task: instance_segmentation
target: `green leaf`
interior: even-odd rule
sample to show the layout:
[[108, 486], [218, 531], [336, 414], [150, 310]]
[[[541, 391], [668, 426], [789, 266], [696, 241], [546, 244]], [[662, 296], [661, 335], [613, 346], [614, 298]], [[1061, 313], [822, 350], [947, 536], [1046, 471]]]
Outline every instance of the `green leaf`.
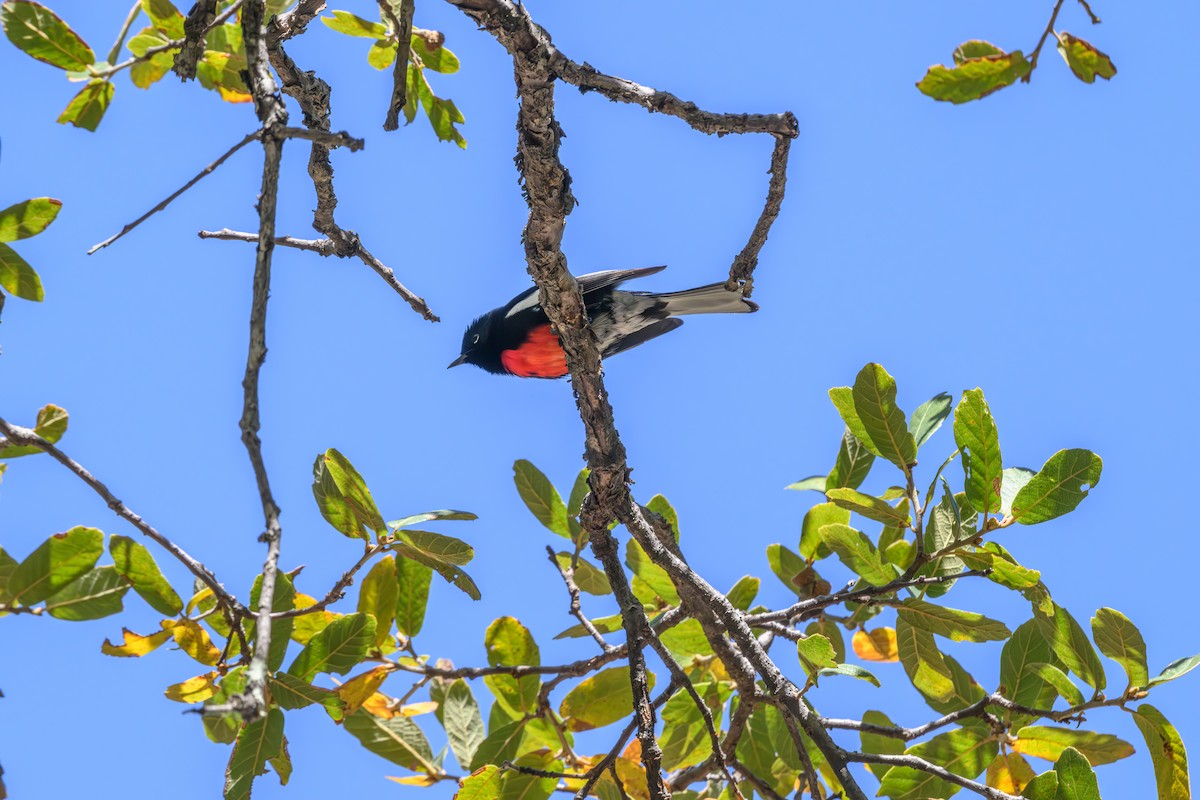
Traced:
[[159, 31], [171, 39], [179, 39], [185, 37], [184, 22], [184, 17], [170, 0], [141, 0], [142, 9], [155, 27]]
[[922, 93], [936, 100], [959, 104], [979, 99], [1012, 84], [1029, 73], [1031, 66], [1020, 50], [1007, 54], [973, 58], [951, 68], [943, 65], [934, 65], [916, 86]]
[[[964, 541], [960, 510], [948, 490], [940, 502], [931, 511], [928, 526], [924, 533], [926, 552], [931, 554], [942, 551]], [[921, 575], [942, 576], [956, 575], [964, 570], [964, 560], [957, 555], [946, 555], [938, 558], [928, 567], [922, 568]], [[945, 594], [956, 582], [951, 580], [943, 583], [930, 585], [926, 591], [926, 596], [935, 597]]]
[[1100, 608], [1091, 621], [1094, 640], [1101, 653], [1119, 663], [1127, 674], [1130, 688], [1146, 686], [1149, 680], [1145, 642], [1139, 630], [1129, 619], [1119, 612], [1110, 608]]
[[47, 8], [37, 3], [26, 0], [10, 0], [0, 5], [0, 21], [9, 40], [19, 49], [36, 59], [65, 70], [84, 70], [96, 61], [93, 51], [64, 21]]
[[313, 637], [287, 669], [287, 673], [310, 682], [317, 673], [345, 674], [362, 661], [374, 639], [375, 620], [367, 614], [355, 613], [334, 620]]
[[118, 613], [123, 610], [122, 598], [130, 587], [113, 566], [105, 566], [91, 570], [46, 600], [45, 610], [54, 618], [71, 621], [78, 621], [98, 619]]
[[403, 528], [429, 521], [472, 521], [478, 519], [476, 514], [464, 511], [444, 509], [426, 512], [387, 522], [387, 527], [392, 530]]
[[64, 533], [55, 534], [40, 545], [13, 570], [9, 577], [7, 588], [11, 605], [21, 604], [31, 606], [56, 594], [91, 570], [102, 553], [104, 536], [98, 529], [77, 526]]
[[971, 59], [1005, 55], [1003, 50], [984, 40], [969, 40], [959, 45], [952, 54], [955, 64], [960, 65]]
[[824, 582], [824, 588], [828, 591], [828, 583], [821, 580], [814, 570], [809, 566], [805, 560], [784, 545], [776, 543], [768, 546], [767, 551], [768, 563], [773, 573], [792, 591], [802, 598], [825, 593], [824, 591], [814, 591]]
[[823, 541], [838, 557], [844, 565], [868, 583], [877, 586], [884, 586], [897, 578], [896, 570], [892, 565], [885, 563], [873, 545], [863, 533], [846, 525], [832, 524], [821, 527], [820, 531]]
[[1011, 515], [1020, 523], [1030, 525], [1050, 520], [1074, 510], [1100, 480], [1103, 462], [1100, 457], [1084, 448], [1057, 451], [1042, 468], [1014, 497]]
[[655, 494], [645, 506], [648, 510], [660, 516], [666, 521], [670, 528], [676, 542], [678, 542], [680, 537], [680, 531], [677, 512], [667, 499], [662, 494]]
[[877, 687], [881, 686], [880, 682], [877, 677], [867, 670], [856, 665], [850, 664], [839, 664], [832, 668], [824, 668], [819, 671], [819, 675], [823, 676], [828, 675], [844, 675], [863, 680], [872, 684]]
[[[587, 678], [572, 689], [562, 700], [558, 713], [566, 718], [568, 730], [583, 731], [606, 726], [629, 718], [633, 712], [633, 699], [629, 666], [622, 666], [605, 669]], [[647, 670], [647, 684], [652, 689], [654, 685], [654, 675]]]
[[758, 593], [761, 583], [759, 578], [747, 575], [739, 579], [729, 591], [726, 596], [730, 603], [736, 608], [742, 611], [747, 611]]
[[[825, 486], [821, 489], [846, 488], [858, 488], [868, 475], [876, 456], [847, 428], [844, 432], [834, 467], [829, 474]], [[852, 410], [852, 396], [849, 400]]]
[[1022, 590], [1036, 587], [1040, 580], [1040, 572], [1017, 564], [1010, 554], [999, 545], [993, 542], [989, 542], [979, 549], [958, 551], [957, 555], [970, 569], [991, 569], [992, 571], [988, 576], [989, 580], [1011, 589]]
[[[1036, 475], [1035, 471], [1021, 467], [1010, 467], [1004, 469], [1002, 473], [1001, 500], [1000, 513], [1006, 515], [1011, 514], [1013, 500], [1021, 489]], [[1045, 774], [1053, 775], [1053, 772]]]
[[1072, 683], [1068, 675], [1055, 665], [1043, 663], [1032, 663], [1026, 668], [1033, 671], [1053, 687], [1067, 702], [1069, 706], [1079, 706], [1085, 702], [1082, 692]]
[[776, 748], [770, 733], [770, 707], [760, 704], [749, 716], [742, 736], [737, 743], [736, 750], [737, 759], [753, 774], [759, 776], [771, 775], [771, 768], [776, 758]]
[[836, 654], [835, 648], [830, 640], [821, 634], [814, 634], [802, 638], [797, 641], [797, 650], [801, 665], [808, 676], [815, 684], [818, 675], [825, 669], [836, 669], [837, 665], [834, 659]]
[[583, 502], [590, 490], [588, 482], [590, 471], [588, 468], [583, 468], [577, 476], [567, 502], [567, 507], [569, 515], [578, 517], [581, 511]]
[[[973, 728], [961, 728], [935, 737], [929, 741], [907, 749], [904, 754], [919, 757], [959, 775], [972, 777], [980, 774], [998, 753], [998, 742], [984, 732]], [[959, 787], [929, 773], [911, 768], [898, 766], [890, 769], [882, 779], [879, 793], [895, 800], [915, 800], [919, 798], [945, 798], [958, 791]]]
[[[240, 716], [234, 712], [217, 714], [204, 714], [201, 719], [206, 735], [214, 742], [225, 744], [233, 744], [242, 726]], [[241, 693], [245, 687], [245, 667], [234, 667], [219, 684], [218, 691], [204, 703], [204, 707], [224, 705], [230, 697]]]
[[[711, 741], [702, 715], [693, 698], [686, 691], [678, 691], [670, 698], [662, 708], [663, 732], [660, 741], [663, 753], [663, 767], [668, 770], [674, 770], [699, 764], [712, 755]], [[723, 691], [720, 683], [710, 681], [696, 684], [694, 688], [705, 704], [713, 718], [714, 725], [719, 731], [727, 691]]]
[[529, 720], [519, 719], [502, 725], [493, 727], [476, 750], [474, 758], [469, 768], [476, 770], [487, 764], [499, 765], [516, 757], [526, 736], [526, 727]]
[[[6, 603], [8, 600], [7, 588], [9, 579], [12, 573], [18, 567], [18, 562], [0, 546], [0, 603]], [[0, 470], [1, 475], [4, 470]]]
[[224, 794], [225, 800], [250, 800], [253, 778], [265, 773], [268, 760], [279, 757], [283, 750], [283, 711], [271, 708], [265, 716], [244, 726], [238, 734], [226, 771]]
[[1052, 761], [1057, 761], [1066, 749], [1073, 748], [1083, 755], [1094, 766], [1105, 765], [1133, 755], [1134, 749], [1130, 744], [1113, 735], [1096, 733], [1090, 731], [1059, 727], [1037, 726], [1025, 726], [1016, 731], [1017, 741], [1012, 744], [1013, 749], [1025, 755]]
[[1134, 720], [1143, 735], [1153, 763], [1159, 800], [1190, 800], [1191, 795], [1187, 756], [1183, 741], [1175, 727], [1154, 707], [1148, 704], [1142, 704], [1133, 713]]
[[[268, 668], [272, 673], [278, 670], [285, 657], [295, 622], [295, 618], [283, 618], [271, 622], [271, 639], [268, 657]], [[272, 598], [271, 612], [275, 613], [292, 610], [295, 606], [296, 593], [290, 576], [279, 571], [276, 576], [275, 586]], [[257, 613], [261, 595], [262, 575], [255, 578], [250, 595], [250, 608]], [[249, 620], [247, 628], [247, 637], [252, 640], [255, 636], [255, 620]]]
[[389, 33], [388, 28], [380, 23], [372, 22], [346, 11], [332, 10], [333, 17], [321, 17], [321, 21], [331, 29], [350, 36], [377, 39], [385, 39]]
[[1196, 655], [1179, 659], [1172, 662], [1157, 676], [1149, 681], [1147, 686], [1152, 687], [1175, 679], [1191, 671], [1200, 665], [1200, 655]]
[[431, 94], [427, 96], [423, 94], [421, 98], [428, 117], [439, 140], [455, 142], [460, 148], [466, 149], [467, 142], [454, 125], [465, 123], [465, 119], [452, 100], [436, 97]]
[[676, 588], [668, 573], [662, 568], [652, 562], [639, 543], [631, 537], [627, 542], [625, 550], [625, 562], [632, 572], [652, 589], [656, 596], [662, 599], [667, 605], [678, 605], [680, 601]]
[[830, 501], [840, 507], [875, 521], [888, 525], [907, 527], [909, 523], [908, 513], [900, 507], [894, 507], [880, 498], [874, 497], [849, 488], [829, 489], [826, 494]]
[[484, 723], [477, 703], [470, 688], [464, 680], [458, 679], [449, 683], [448, 688], [437, 698], [439, 703], [437, 715], [447, 734], [448, 742], [457, 762], [465, 769], [469, 767], [476, 752], [485, 738]]
[[70, 123], [75, 126], [94, 132], [100, 123], [114, 95], [115, 87], [109, 80], [93, 79], [70, 102], [56, 120], [60, 124]]
[[868, 450], [873, 456], [877, 455], [875, 445], [871, 442], [865, 426], [854, 406], [853, 388], [849, 387], [835, 387], [828, 390], [829, 397], [845, 423], [849, 433], [857, 442]]
[[902, 617], [897, 620], [896, 628], [897, 646], [901, 663], [914, 686], [924, 695], [935, 700], [946, 700], [953, 694], [954, 686], [951, 670], [946, 663], [944, 655], [939, 651], [931, 633], [926, 630], [912, 626]]
[[356, 518], [347, 499], [343, 496], [327, 466], [325, 455], [319, 455], [314, 462], [313, 471], [314, 477], [312, 487], [314, 498], [323, 517], [335, 530], [350, 538], [359, 538], [369, 542], [369, 535], [363, 531]]
[[451, 74], [460, 70], [460, 62], [457, 56], [448, 49], [421, 35], [414, 33], [411, 40], [411, 48], [413, 52], [420, 60], [424, 67], [439, 73]]
[[913, 437], [917, 448], [924, 444], [941, 426], [944, 421], [950, 414], [953, 404], [953, 396], [943, 391], [915, 409], [909, 420], [908, 428]]
[[797, 491], [810, 490], [817, 491], [823, 493], [825, 492], [828, 480], [828, 475], [815, 475], [803, 479], [797, 482], [787, 485], [784, 489]]
[[956, 443], [962, 455], [962, 461], [965, 474], [965, 488], [968, 501], [978, 512], [993, 513], [1000, 511], [1003, 473], [1001, 453], [998, 440], [998, 430], [982, 391], [977, 388], [965, 392], [956, 409], [953, 429]]
[[1104, 689], [1106, 685], [1106, 679], [1102, 664], [1083, 630], [1076, 620], [1063, 607], [1052, 603], [1053, 614], [1049, 615], [1039, 612], [1035, 613], [1038, 629], [1050, 644], [1056, 656], [1073, 672], [1097, 691]]
[[521, 459], [513, 463], [514, 479], [519, 495], [532, 513], [550, 531], [565, 538], [571, 538], [567, 520], [568, 514], [567, 508], [557, 491], [547, 477], [529, 461]]
[[829, 556], [831, 552], [824, 542], [820, 529], [826, 525], [833, 524], [847, 525], [850, 521], [850, 511], [840, 507], [832, 502], [826, 502], [815, 505], [807, 511], [803, 519], [799, 547], [800, 555], [805, 559], [820, 559]]
[[204, 88], [217, 91], [224, 100], [231, 102], [248, 102], [250, 98], [249, 89], [241, 76], [247, 71], [247, 63], [245, 53], [207, 50], [197, 66], [197, 79]]
[[7, 244], [0, 242], [0, 287], [17, 297], [37, 302], [41, 302], [44, 298], [44, 291], [40, 278], [34, 269]]
[[869, 439], [862, 441], [878, 455], [891, 462], [906, 472], [916, 460], [917, 451], [915, 439], [908, 429], [904, 412], [895, 405], [896, 383], [881, 365], [872, 363], [867, 365], [858, 373], [852, 392], [854, 407]]
[[419, 727], [409, 718], [399, 714], [389, 719], [380, 718], [361, 708], [353, 714], [346, 717], [343, 722], [344, 729], [356, 738], [369, 751], [403, 767], [416, 771], [434, 773], [438, 770], [432, 765], [433, 754], [428, 741]]
[[183, 601], [166, 580], [148, 549], [126, 536], [112, 535], [109, 542], [109, 549], [114, 561], [115, 568], [132, 586], [135, 591], [156, 611], [167, 616], [175, 616], [183, 609]]
[[[68, 414], [65, 409], [52, 404], [48, 404], [39, 410], [35, 424], [34, 433], [52, 444], [60, 440], [67, 430], [68, 424]], [[12, 458], [44, 452], [39, 448], [32, 445], [26, 446], [10, 445], [0, 449], [0, 458]]]
[[399, 590], [396, 571], [396, 559], [392, 556], [388, 556], [376, 563], [363, 580], [360, 590], [356, 611], [372, 615], [376, 622], [373, 646], [377, 649], [389, 640], [399, 598]]
[[473, 772], [460, 781], [458, 791], [455, 796], [456, 800], [498, 800], [503, 774], [502, 769], [494, 764], [488, 764]]
[[[869, 754], [882, 755], [898, 755], [904, 752], [905, 744], [903, 739], [874, 733], [864, 730], [860, 730], [860, 739], [862, 751]], [[863, 714], [862, 721], [867, 724], [892, 728], [897, 727], [887, 715], [880, 711], [868, 710]], [[869, 764], [864, 764], [877, 778], [881, 779], [891, 767], [881, 764]]]
[[1056, 32], [1056, 47], [1074, 74], [1085, 83], [1092, 84], [1098, 76], [1108, 81], [1117, 74], [1117, 70], [1110, 57], [1085, 40], [1066, 32]]
[[1022, 796], [1028, 800], [1056, 800], [1058, 793], [1058, 774], [1051, 770], [1037, 776], [1026, 785]]
[[1066, 748], [1055, 764], [1055, 772], [1058, 777], [1058, 785], [1057, 800], [1101, 800], [1096, 776], [1087, 759], [1074, 748]]
[[0, 242], [5, 242], [24, 239], [39, 234], [54, 221], [62, 206], [62, 201], [46, 197], [25, 200], [0, 211]]
[[397, 42], [382, 39], [373, 43], [368, 52], [367, 59], [369, 65], [378, 70], [384, 70], [391, 66], [396, 60], [399, 48]]
[[[573, 579], [580, 590], [589, 594], [600, 596], [611, 594], [611, 587], [603, 571], [593, 565], [580, 555], [575, 561], [575, 566], [573, 572]], [[565, 570], [571, 568], [573, 558], [571, 553], [560, 551], [554, 556], [561, 569]]]
[[384, 535], [388, 530], [364, 480], [348, 459], [335, 449], [331, 448], [323, 456], [325, 467], [353, 516], [360, 526], [373, 531], [380, 536]]
[[[536, 666], [540, 664], [540, 651], [530, 632], [514, 617], [500, 617], [492, 622], [485, 633], [485, 643], [489, 666]], [[504, 707], [515, 716], [536, 713], [538, 691], [541, 684], [540, 677], [535, 674], [515, 678], [509, 675], [490, 675], [485, 678], [485, 683]]]
[[478, 587], [467, 573], [456, 565], [450, 564], [431, 556], [423, 550], [413, 546], [404, 541], [398, 541], [391, 544], [391, 549], [400, 556], [417, 561], [437, 572], [444, 579], [461, 590], [474, 600], [478, 601], [481, 597]]
[[1032, 619], [1017, 627], [1012, 636], [1002, 647], [1000, 663], [1000, 677], [1001, 693], [1014, 702], [1031, 708], [1048, 708], [1055, 698], [1055, 689], [1034, 670], [1029, 669], [1032, 664], [1050, 663], [1056, 666], [1060, 664], [1046, 639], [1042, 636], [1036, 620]]
[[462, 566], [470, 563], [474, 556], [474, 551], [471, 546], [456, 538], [435, 533], [410, 529], [402, 529], [395, 532], [396, 538], [422, 553], [428, 558], [443, 564], [454, 566]]
[[908, 598], [897, 611], [898, 617], [913, 626], [950, 639], [952, 641], [969, 641], [973, 642], [1002, 641], [1010, 637], [1011, 633], [1004, 623], [987, 617], [981, 614], [943, 607], [914, 598]]
[[276, 672], [270, 679], [272, 700], [285, 710], [292, 710], [307, 707], [313, 704], [322, 704], [336, 721], [341, 721], [344, 702], [333, 691], [312, 685], [296, 677], [284, 672]]
[[395, 622], [399, 632], [411, 638], [419, 633], [422, 628], [427, 608], [432, 572], [431, 568], [415, 560], [404, 558], [398, 558], [395, 566], [398, 589]]

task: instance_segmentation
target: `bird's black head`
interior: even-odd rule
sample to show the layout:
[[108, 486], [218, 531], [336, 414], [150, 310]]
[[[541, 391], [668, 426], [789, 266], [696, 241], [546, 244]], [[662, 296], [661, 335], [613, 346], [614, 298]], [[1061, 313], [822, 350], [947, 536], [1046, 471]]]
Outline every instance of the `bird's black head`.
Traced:
[[493, 324], [499, 310], [495, 310], [487, 313], [473, 321], [468, 327], [463, 337], [460, 356], [448, 366], [453, 367], [466, 363], [472, 364], [493, 373], [504, 373], [505, 371], [500, 361], [500, 348], [497, 343], [491, 341]]

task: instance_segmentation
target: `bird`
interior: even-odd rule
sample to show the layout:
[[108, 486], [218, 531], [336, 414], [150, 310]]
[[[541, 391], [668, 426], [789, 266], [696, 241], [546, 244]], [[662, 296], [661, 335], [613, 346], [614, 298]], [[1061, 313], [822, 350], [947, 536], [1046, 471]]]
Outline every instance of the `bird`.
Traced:
[[[577, 278], [592, 330], [596, 337], [601, 356], [606, 359], [671, 331], [683, 324], [679, 316], [694, 314], [756, 312], [759, 306], [744, 297], [740, 291], [728, 291], [723, 281], [683, 291], [660, 293], [628, 291], [617, 288], [625, 282], [655, 274], [667, 268], [661, 266], [594, 272]], [[530, 378], [558, 379], [568, 373], [565, 353], [538, 298], [537, 287], [532, 287], [500, 307], [487, 312], [473, 321], [464, 333], [460, 355], [448, 367], [472, 364], [490, 373]]]

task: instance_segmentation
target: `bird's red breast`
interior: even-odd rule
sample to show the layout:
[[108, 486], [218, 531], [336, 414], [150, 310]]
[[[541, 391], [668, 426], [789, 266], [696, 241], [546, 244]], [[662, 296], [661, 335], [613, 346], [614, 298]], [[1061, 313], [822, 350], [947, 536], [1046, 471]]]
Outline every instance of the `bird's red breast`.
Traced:
[[556, 335], [549, 324], [543, 324], [532, 329], [523, 343], [515, 349], [502, 351], [500, 355], [501, 363], [509, 373], [522, 377], [557, 378], [566, 375], [568, 371], [565, 354]]

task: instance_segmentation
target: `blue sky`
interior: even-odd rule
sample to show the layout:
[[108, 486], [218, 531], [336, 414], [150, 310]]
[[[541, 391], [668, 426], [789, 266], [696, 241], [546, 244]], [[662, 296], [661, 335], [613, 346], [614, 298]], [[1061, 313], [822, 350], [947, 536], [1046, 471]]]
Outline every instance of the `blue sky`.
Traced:
[[[526, 4], [568, 56], [722, 111], [795, 111], [803, 131], [793, 147], [787, 199], [756, 274], [757, 315], [692, 319], [678, 332], [612, 360], [605, 372], [641, 500], [662, 492], [677, 506], [689, 561], [720, 588], [749, 573], [763, 577], [763, 602], [787, 602], [763, 555], [773, 541], [794, 546], [811, 496], [782, 491], [784, 484], [831, 467], [842, 425], [825, 392], [876, 360], [896, 376], [906, 411], [938, 392], [982, 386], [999, 424], [1005, 464], [1036, 468], [1060, 447], [1089, 447], [1105, 459], [1101, 484], [1071, 517], [999, 537], [1081, 621], [1105, 604], [1125, 612], [1145, 633], [1152, 671], [1200, 649], [1188, 568], [1195, 552], [1186, 510], [1193, 492], [1190, 424], [1196, 379], [1197, 125], [1190, 54], [1168, 35], [1200, 25], [1200, 9], [1186, 2], [1157, 3], [1153, 14], [1100, 0], [1098, 29], [1068, 2], [1059, 27], [1094, 41], [1121, 69], [1112, 83], [1082, 85], [1049, 48], [1033, 80], [962, 108], [931, 102], [912, 83], [969, 37], [1029, 52], [1052, 5], [770, 3], [730, 4]], [[464, 69], [434, 81], [466, 114], [467, 151], [436, 141], [425, 119], [391, 135], [381, 130], [391, 79], [365, 64], [367, 44], [316, 25], [289, 52], [333, 85], [334, 126], [368, 138], [364, 152], [335, 154], [340, 220], [443, 317], [437, 326], [419, 319], [364, 265], [277, 249], [262, 386], [264, 449], [282, 516], [284, 566], [307, 565], [299, 588], [320, 595], [359, 552], [320, 520], [309, 490], [314, 455], [336, 446], [356, 463], [388, 518], [444, 506], [475, 511], [480, 520], [444, 528], [475, 545], [480, 604], [439, 583], [420, 650], [464, 664], [484, 662], [483, 631], [492, 617], [511, 613], [535, 631], [546, 663], [590, 652], [585, 643], [550, 641], [569, 621], [566, 596], [542, 549], [558, 542], [523, 509], [510, 478], [514, 459], [529, 458], [566, 490], [581, 465], [582, 433], [567, 383], [497, 378], [467, 367], [446, 372], [467, 322], [528, 286], [519, 236], [525, 213], [513, 168], [515, 104], [509, 57], [455, 9], [431, 1], [417, 4], [417, 25], [442, 30]], [[252, 112], [169, 77], [145, 93], [118, 77], [115, 103], [95, 135], [53, 122], [76, 88], [5, 43], [0, 205], [47, 194], [65, 202], [56, 224], [18, 249], [43, 275], [46, 303], [7, 302], [0, 332], [0, 415], [25, 423], [48, 401], [72, 413], [64, 447], [140, 514], [208, 564], [241, 597], [262, 563], [261, 512], [238, 431], [253, 247], [197, 239], [198, 228], [253, 229], [261, 156], [248, 147], [172, 206], [115, 245], [89, 258], [83, 252], [144, 211], [256, 126]], [[217, 796], [228, 754], [160, 690], [201, 670], [178, 652], [127, 661], [100, 656], [100, 641], [156, 626], [155, 614], [130, 594], [125, 615], [79, 625], [19, 616], [0, 623], [0, 756], [12, 797], [127, 796], [130, 785], [166, 788], [179, 800]], [[566, 88], [558, 94], [563, 150], [579, 201], [563, 243], [572, 271], [670, 264], [641, 288], [675, 290], [721, 279], [760, 211], [771, 144], [765, 137], [703, 137], [677, 121]], [[383, 781], [400, 772], [312, 711], [287, 715], [295, 773], [288, 789], [261, 778], [257, 798], [377, 792], [449, 798], [450, 786], [424, 791]], [[50, 534], [81, 523], [130, 534], [90, 491], [46, 458], [14, 461], [0, 486], [0, 544], [20, 557]], [[839, 717], [878, 707], [910, 726], [932, 718], [895, 664], [878, 667], [885, 688], [823, 684], [813, 702]], [[1154, 781], [1139, 733], [1122, 712], [1094, 713], [1090, 725], [1134, 742], [1137, 756], [1099, 771], [1106, 797], [1148, 796]], [[278, 230], [309, 237], [313, 201], [302, 144], [286, 147]], [[108, 50], [125, 8], [64, 0], [52, 4], [99, 52]], [[1155, 691], [1151, 700], [1200, 748], [1200, 695], [1194, 675]], [[1020, 623], [1029, 608], [996, 588], [959, 585], [946, 602]], [[986, 687], [998, 682], [998, 645], [948, 646]], [[925, 445], [922, 476], [954, 448], [948, 427]], [[895, 479], [878, 465], [867, 487], [881, 490]], [[159, 558], [177, 587], [189, 586], [186, 572]], [[334, 4], [370, 17], [372, 2]]]

